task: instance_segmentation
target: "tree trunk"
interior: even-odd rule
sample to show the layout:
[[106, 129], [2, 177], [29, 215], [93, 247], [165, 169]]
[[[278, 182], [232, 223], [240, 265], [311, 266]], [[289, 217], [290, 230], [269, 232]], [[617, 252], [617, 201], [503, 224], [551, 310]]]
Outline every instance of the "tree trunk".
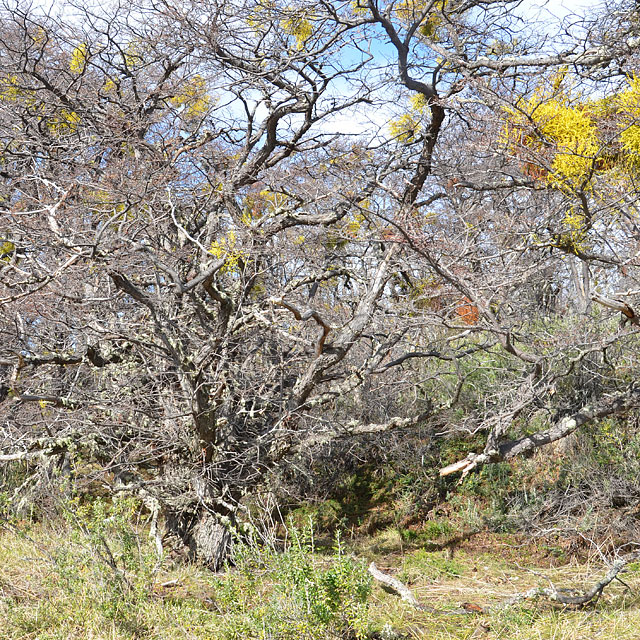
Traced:
[[570, 256], [569, 265], [576, 296], [576, 309], [579, 314], [588, 314], [591, 308], [590, 285], [590, 276], [588, 264], [584, 261], [580, 261], [574, 256]]
[[176, 537], [187, 550], [191, 560], [199, 562], [214, 571], [220, 571], [224, 566], [232, 546], [232, 537], [229, 526], [233, 521], [233, 514], [226, 513], [222, 514], [210, 512], [200, 504], [180, 511], [165, 511], [165, 527], [167, 533]]
[[223, 567], [231, 548], [232, 539], [231, 534], [227, 526], [219, 521], [215, 515], [204, 512], [193, 528], [189, 542], [189, 547], [196, 558], [214, 571], [219, 571]]

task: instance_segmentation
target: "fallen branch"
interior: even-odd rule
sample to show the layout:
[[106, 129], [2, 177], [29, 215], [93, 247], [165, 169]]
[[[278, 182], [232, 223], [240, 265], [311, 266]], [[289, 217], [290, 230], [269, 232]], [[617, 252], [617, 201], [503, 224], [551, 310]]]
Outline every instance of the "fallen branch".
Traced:
[[640, 559], [640, 549], [615, 560], [605, 575], [589, 589], [585, 591], [557, 587], [552, 584], [549, 588], [537, 587], [516, 594], [499, 604], [492, 607], [483, 607], [469, 603], [464, 603], [457, 609], [450, 610], [436, 609], [420, 603], [408, 587], [398, 579], [380, 571], [373, 561], [369, 566], [368, 571], [376, 581], [380, 582], [385, 590], [396, 595], [417, 609], [439, 615], [453, 615], [483, 613], [499, 611], [527, 600], [545, 598], [553, 602], [568, 606], [583, 606], [591, 602], [596, 602], [602, 594], [605, 588], [624, 570], [627, 565]]
[[379, 570], [374, 562], [371, 562], [368, 568], [369, 572], [375, 580], [379, 581], [387, 590], [399, 596], [402, 600], [407, 602], [417, 608], [422, 608], [422, 606], [415, 597], [409, 588], [396, 578], [388, 575]]
[[594, 405], [586, 405], [574, 414], [563, 417], [548, 429], [531, 434], [518, 439], [500, 443], [496, 448], [489, 448], [481, 453], [471, 453], [464, 459], [449, 465], [440, 470], [440, 476], [446, 476], [461, 471], [463, 479], [472, 470], [484, 464], [494, 463], [510, 459], [520, 455], [526, 454], [542, 446], [552, 443], [569, 435], [582, 426], [594, 420], [612, 415], [619, 415], [640, 407], [640, 386], [631, 386], [627, 392], [604, 399]]
[[554, 584], [547, 588], [534, 588], [514, 595], [494, 609], [502, 609], [511, 606], [528, 599], [536, 599], [542, 597], [561, 604], [571, 606], [581, 606], [598, 600], [604, 590], [625, 568], [630, 563], [640, 559], [640, 550], [614, 560], [609, 570], [591, 589], [583, 592], [562, 588], [557, 588]]
[[622, 313], [623, 315], [623, 322], [630, 322], [636, 326], [640, 326], [640, 320], [632, 307], [622, 300], [607, 298], [596, 293], [592, 293], [591, 299], [605, 307], [613, 309]]
[[460, 608], [451, 610], [436, 609], [420, 603], [406, 585], [396, 578], [388, 575], [379, 570], [374, 562], [372, 562], [367, 569], [374, 579], [381, 583], [383, 588], [387, 591], [399, 596], [403, 601], [407, 602], [419, 610], [439, 615], [464, 615], [475, 614], [484, 612], [484, 608], [468, 603], [464, 603]]

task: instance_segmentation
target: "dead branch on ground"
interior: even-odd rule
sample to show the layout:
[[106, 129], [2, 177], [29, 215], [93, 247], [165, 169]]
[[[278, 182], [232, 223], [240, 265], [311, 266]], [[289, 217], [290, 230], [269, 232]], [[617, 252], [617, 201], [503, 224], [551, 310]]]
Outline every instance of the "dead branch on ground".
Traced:
[[373, 561], [369, 566], [368, 571], [376, 581], [380, 582], [382, 587], [387, 591], [396, 595], [417, 609], [439, 615], [453, 615], [496, 612], [518, 604], [526, 600], [543, 598], [567, 606], [578, 607], [597, 602], [604, 590], [632, 562], [640, 560], [640, 550], [620, 557], [613, 562], [605, 575], [589, 589], [584, 591], [559, 587], [552, 584], [547, 588], [535, 587], [523, 592], [517, 593], [501, 603], [492, 607], [483, 607], [469, 603], [464, 603], [457, 609], [450, 610], [436, 609], [420, 603], [408, 587], [398, 579], [380, 571]]

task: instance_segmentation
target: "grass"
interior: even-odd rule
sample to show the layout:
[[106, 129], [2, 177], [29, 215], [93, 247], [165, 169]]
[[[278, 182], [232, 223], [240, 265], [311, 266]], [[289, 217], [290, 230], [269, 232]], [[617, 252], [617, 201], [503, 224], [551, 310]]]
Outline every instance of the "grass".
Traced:
[[[640, 600], [637, 590], [640, 586], [640, 575], [625, 575], [625, 581], [633, 588], [631, 593], [621, 585], [612, 584], [596, 606], [578, 610], [554, 606], [548, 602], [529, 602], [487, 614], [463, 616], [441, 616], [415, 611], [381, 590], [373, 592], [377, 602], [372, 607], [374, 625], [388, 624], [397, 629], [408, 630], [408, 638], [459, 639], [473, 638], [527, 640], [552, 639], [556, 640], [637, 639], [640, 626]], [[476, 603], [484, 607], [496, 607], [513, 594], [538, 585], [547, 585], [542, 574], [561, 586], [590, 584], [602, 571], [601, 567], [571, 566], [533, 571], [513, 566], [497, 557], [476, 558], [461, 551], [455, 560], [456, 567], [464, 567], [459, 575], [452, 575], [447, 571], [452, 562], [436, 555], [414, 551], [404, 556], [400, 577], [405, 577], [419, 601], [435, 609], [455, 608], [466, 602]]]
[[562, 587], [590, 585], [605, 572], [598, 562], [550, 567], [520, 566], [512, 559], [525, 554], [509, 549], [507, 536], [493, 538], [493, 552], [462, 547], [449, 559], [444, 553], [407, 545], [398, 532], [388, 531], [378, 538], [361, 539], [347, 548], [317, 550], [303, 538], [284, 554], [248, 546], [235, 569], [218, 576], [195, 566], [166, 561], [159, 568], [140, 527], [133, 550], [111, 531], [104, 530], [123, 577], [109, 568], [97, 554], [95, 533], [85, 527], [80, 533], [73, 523], [58, 521], [0, 529], [0, 616], [3, 638], [10, 640], [146, 640], [193, 639], [204, 640], [354, 638], [359, 624], [362, 637], [446, 640], [468, 638], [529, 640], [636, 639], [640, 628], [640, 566], [633, 566], [622, 577], [630, 589], [615, 581], [597, 604], [580, 610], [559, 607], [547, 602], [531, 602], [481, 615], [437, 615], [415, 609], [375, 585], [369, 586], [361, 566], [351, 555], [376, 563], [408, 584], [420, 602], [439, 610], [458, 608], [464, 601], [494, 608], [514, 593], [553, 582]]

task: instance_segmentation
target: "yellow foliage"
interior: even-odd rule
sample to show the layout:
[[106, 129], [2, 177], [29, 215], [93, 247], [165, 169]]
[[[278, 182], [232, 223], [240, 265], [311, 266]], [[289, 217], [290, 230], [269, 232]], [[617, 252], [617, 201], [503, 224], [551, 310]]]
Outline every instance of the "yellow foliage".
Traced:
[[48, 118], [46, 124], [48, 129], [55, 135], [62, 135], [75, 132], [81, 120], [80, 116], [74, 111], [63, 109], [58, 114], [50, 118]]
[[629, 80], [629, 85], [628, 89], [617, 96], [615, 100], [619, 119], [620, 135], [620, 140], [622, 147], [625, 152], [625, 159], [630, 167], [637, 170], [640, 166], [640, 77], [634, 75]]
[[431, 11], [423, 20], [418, 30], [421, 35], [426, 38], [434, 41], [438, 41], [438, 30], [442, 25], [443, 22], [442, 13], [449, 3], [449, 0], [421, 0], [402, 0], [395, 6], [396, 13], [403, 22], [410, 24], [419, 19], [427, 7], [431, 5]]
[[397, 120], [392, 121], [389, 125], [389, 130], [393, 138], [401, 142], [411, 142], [416, 139], [416, 135], [420, 129], [420, 124], [417, 118], [411, 113], [401, 115]]
[[124, 54], [124, 62], [128, 69], [133, 69], [143, 63], [143, 60], [139, 44], [135, 42], [130, 42]]
[[273, 192], [269, 190], [261, 190], [259, 195], [265, 203], [269, 211], [273, 213], [285, 206], [289, 200], [289, 196], [280, 192]]
[[221, 273], [236, 271], [239, 266], [239, 262], [247, 257], [247, 254], [240, 249], [236, 247], [237, 239], [234, 230], [229, 230], [225, 237], [213, 242], [210, 247], [209, 252], [214, 258], [218, 259], [225, 258], [224, 266], [220, 269]]
[[24, 96], [24, 92], [20, 87], [18, 75], [11, 75], [0, 79], [0, 99], [7, 102], [14, 102]]
[[426, 97], [420, 93], [415, 93], [409, 99], [409, 112], [390, 122], [389, 127], [389, 131], [394, 138], [401, 142], [413, 142], [422, 128], [421, 121], [422, 116], [428, 107], [428, 102]]
[[[533, 95], [518, 102], [516, 108], [507, 108], [509, 119], [503, 133], [503, 139], [519, 153], [523, 147], [537, 154], [546, 161], [551, 170], [544, 176], [551, 186], [562, 188], [582, 187], [592, 176], [595, 170], [599, 168], [598, 157], [603, 147], [592, 111], [587, 103], [574, 100], [569, 94], [561, 89], [566, 72], [562, 71], [551, 78], [550, 85], [540, 87]], [[536, 177], [542, 177], [545, 173], [540, 170]]]
[[8, 240], [6, 240], [0, 243], [0, 262], [9, 262], [11, 255], [15, 249], [15, 244]]
[[535, 114], [535, 120], [543, 137], [551, 140], [556, 145], [556, 154], [552, 163], [552, 172], [549, 177], [550, 181], [559, 185], [567, 181], [576, 184], [582, 183], [591, 173], [593, 166], [593, 161], [601, 145], [599, 141], [596, 127], [589, 115], [583, 108], [567, 106], [556, 100], [552, 100], [540, 105]]
[[84, 70], [88, 59], [88, 55], [87, 44], [82, 43], [73, 50], [69, 64], [69, 67], [72, 72], [78, 74], [82, 73]]
[[274, 11], [276, 8], [274, 0], [260, 0], [250, 12], [246, 20], [247, 24], [258, 33], [263, 32], [273, 17]]
[[42, 26], [38, 26], [31, 35], [31, 37], [35, 45], [40, 45], [46, 42], [47, 38], [47, 32]]
[[427, 98], [421, 93], [416, 93], [409, 99], [411, 111], [423, 112], [428, 106]]
[[419, 31], [422, 36], [433, 41], [437, 42], [439, 38], [438, 35], [438, 30], [441, 25], [443, 21], [441, 15], [434, 14], [429, 17], [424, 24], [420, 26]]
[[181, 88], [181, 92], [169, 100], [174, 107], [185, 107], [184, 113], [186, 117], [191, 118], [201, 117], [207, 113], [212, 101], [207, 92], [207, 84], [205, 79], [199, 75], [195, 75]]
[[346, 230], [347, 234], [355, 238], [358, 234], [361, 228], [362, 224], [366, 219], [364, 215], [358, 212], [346, 225]]
[[563, 221], [563, 232], [556, 240], [555, 245], [571, 251], [574, 253], [586, 249], [587, 232], [584, 215], [573, 206], [565, 214]]
[[[535, 177], [545, 179], [550, 186], [566, 189], [591, 187], [590, 182], [594, 175], [607, 171], [612, 178], [625, 180], [630, 173], [640, 171], [640, 76], [633, 76], [628, 79], [628, 86], [623, 92], [600, 99], [582, 100], [565, 88], [567, 69], [561, 69], [529, 97], [520, 100], [515, 108], [507, 108], [508, 117], [503, 133], [503, 142], [521, 157], [526, 157], [529, 150], [538, 157], [534, 162], [548, 165], [548, 172], [530, 161], [525, 162], [525, 170]], [[603, 122], [613, 122], [618, 135], [612, 136], [610, 127], [603, 136], [598, 128]]]
[[417, 19], [427, 6], [429, 0], [402, 0], [395, 5], [396, 14], [405, 22], [412, 22]]
[[122, 213], [126, 207], [125, 203], [117, 200], [114, 193], [104, 190], [93, 190], [88, 193], [88, 203], [93, 213], [106, 213], [110, 215], [117, 213]]
[[20, 102], [25, 106], [33, 110], [38, 113], [48, 130], [55, 135], [62, 135], [76, 131], [81, 119], [79, 115], [74, 111], [66, 109], [62, 109], [54, 115], [50, 116], [46, 115], [46, 105], [38, 99], [36, 92], [30, 89], [25, 89], [20, 86], [20, 78], [16, 75], [10, 75], [0, 79], [0, 101], [14, 103]]
[[102, 90], [106, 93], [108, 93], [116, 89], [116, 84], [113, 79], [108, 79], [104, 84], [102, 88]]
[[366, 5], [366, 0], [353, 0], [350, 4], [351, 9], [354, 14], [364, 14], [368, 13], [368, 8]]
[[267, 213], [273, 214], [283, 209], [289, 203], [290, 198], [287, 194], [280, 192], [275, 192], [265, 189], [258, 192], [254, 192], [247, 195], [245, 199], [243, 213], [241, 217], [241, 222], [247, 226], [252, 226], [255, 221], [259, 220]]
[[293, 10], [291, 9], [287, 18], [281, 20], [281, 26], [285, 33], [295, 37], [296, 43], [296, 48], [299, 50], [303, 49], [307, 40], [311, 37], [313, 30], [312, 24], [308, 18], [310, 17], [308, 11], [302, 10]]
[[258, 208], [249, 206], [244, 208], [244, 210], [241, 216], [241, 221], [245, 226], [250, 227], [253, 225], [254, 221], [259, 220], [262, 216], [262, 212]]

